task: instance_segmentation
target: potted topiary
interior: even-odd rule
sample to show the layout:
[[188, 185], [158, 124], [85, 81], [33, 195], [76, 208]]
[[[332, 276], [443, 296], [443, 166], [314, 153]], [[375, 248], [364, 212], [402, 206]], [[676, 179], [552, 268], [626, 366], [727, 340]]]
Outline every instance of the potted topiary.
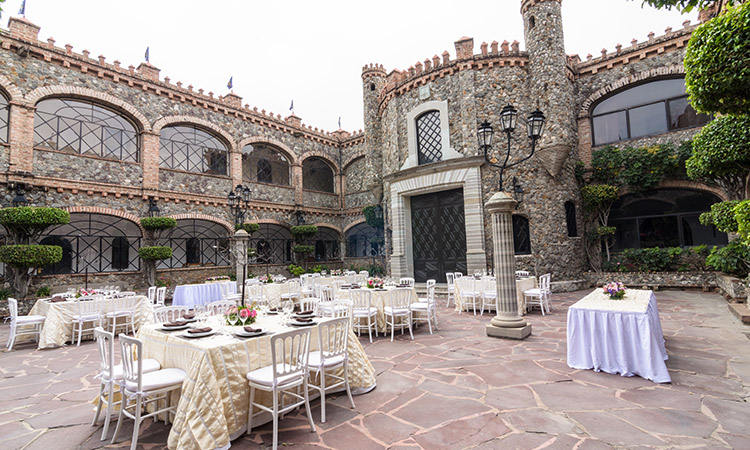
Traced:
[[172, 249], [167, 246], [158, 246], [156, 244], [161, 233], [176, 226], [176, 220], [169, 217], [147, 217], [140, 219], [141, 224], [146, 232], [145, 235], [145, 246], [139, 249], [139, 256], [144, 262], [144, 269], [148, 286], [154, 286], [156, 283], [156, 265], [158, 261], [172, 258]]

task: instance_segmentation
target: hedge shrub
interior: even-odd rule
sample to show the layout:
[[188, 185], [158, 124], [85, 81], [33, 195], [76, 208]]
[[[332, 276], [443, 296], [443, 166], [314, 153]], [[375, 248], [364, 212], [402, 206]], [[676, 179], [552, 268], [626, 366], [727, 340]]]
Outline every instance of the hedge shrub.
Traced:
[[315, 247], [311, 245], [296, 245], [292, 247], [292, 251], [295, 253], [300, 254], [310, 254], [314, 252], [315, 251]]
[[738, 231], [738, 224], [735, 215], [735, 207], [741, 202], [734, 200], [736, 201], [727, 201], [716, 203], [711, 205], [711, 211], [709, 212], [702, 213], [699, 218], [700, 223], [705, 226], [715, 226], [720, 231], [728, 233]]
[[734, 216], [737, 226], [737, 232], [743, 240], [746, 245], [750, 245], [750, 200], [743, 200], [745, 201], [738, 202], [734, 209]]
[[141, 247], [138, 251], [139, 257], [145, 261], [154, 261], [170, 259], [172, 256], [172, 250], [170, 247], [160, 246], [150, 246], [148, 247]]
[[141, 218], [140, 222], [144, 229], [157, 231], [160, 230], [164, 230], [176, 227], [177, 223], [176, 219], [168, 217], [147, 217], [145, 218]]
[[62, 249], [60, 246], [46, 245], [6, 245], [0, 247], [0, 262], [13, 266], [21, 268], [40, 268], [46, 265], [57, 263], [62, 259]]
[[707, 265], [717, 270], [743, 278], [747, 277], [748, 273], [748, 268], [747, 263], [750, 259], [750, 252], [747, 245], [740, 239], [735, 239], [723, 247], [713, 247], [710, 254], [705, 261]]
[[376, 213], [378, 206], [375, 206], [368, 206], [364, 207], [362, 211], [365, 218], [367, 224], [374, 228], [384, 228], [384, 217], [377, 218]]
[[6, 227], [26, 227], [39, 228], [43, 229], [53, 225], [67, 224], [70, 220], [70, 216], [69, 212], [58, 208], [38, 207], [12, 207], [0, 209], [0, 224]]
[[291, 234], [297, 237], [305, 238], [314, 236], [318, 231], [318, 227], [314, 225], [300, 225], [296, 226], [293, 226], [290, 228]]
[[260, 227], [260, 225], [256, 223], [246, 223], [244, 224], [235, 224], [235, 231], [237, 231], [241, 229], [246, 231], [248, 234], [252, 234], [255, 232], [259, 231]]

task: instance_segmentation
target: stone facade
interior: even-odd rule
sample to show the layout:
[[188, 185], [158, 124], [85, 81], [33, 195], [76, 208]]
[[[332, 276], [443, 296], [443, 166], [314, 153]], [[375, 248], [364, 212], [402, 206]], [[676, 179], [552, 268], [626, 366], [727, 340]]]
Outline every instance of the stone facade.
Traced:
[[[590, 108], [607, 94], [643, 81], [681, 75], [685, 45], [694, 27], [687, 23], [681, 29], [621, 48], [584, 60], [564, 52], [560, 0], [522, 0], [521, 7], [526, 50], [521, 51], [519, 41], [482, 43], [477, 54], [473, 39], [466, 37], [456, 41], [454, 59], [447, 51], [424, 60], [405, 70], [387, 71], [382, 65], [368, 64], [362, 71], [365, 130], [353, 133], [342, 130], [328, 132], [304, 125], [299, 117], [278, 115], [242, 104], [242, 98], [232, 93], [222, 97], [160, 76], [159, 69], [147, 63], [126, 68], [102, 56], [92, 57], [88, 51], [74, 52], [72, 46], [58, 47], [53, 39], [39, 41], [39, 28], [25, 19], [11, 17], [8, 30], [0, 30], [0, 93], [9, 100], [10, 129], [8, 143], [0, 143], [0, 162], [8, 188], [22, 182], [33, 190], [28, 197], [36, 204], [138, 219], [146, 214], [150, 199], [156, 201], [163, 215], [213, 221], [231, 230], [233, 218], [227, 204], [226, 192], [242, 183], [253, 190], [247, 221], [287, 226], [295, 224], [300, 212], [306, 223], [329, 227], [339, 232], [343, 250], [348, 229], [363, 221], [362, 206], [379, 204], [385, 207], [387, 263], [393, 276], [413, 276], [409, 205], [411, 196], [459, 187], [464, 190], [468, 271], [485, 269], [492, 264], [492, 232], [483, 206], [498, 189], [498, 172], [484, 161], [477, 143], [477, 126], [486, 119], [496, 127], [494, 149], [500, 159], [505, 143], [498, 121], [503, 106], [513, 104], [523, 118], [538, 107], [547, 116], [546, 130], [532, 158], [504, 172], [505, 188], [516, 177], [526, 194], [515, 213], [529, 221], [531, 254], [515, 256], [517, 267], [539, 273], [552, 272], [556, 281], [580, 280], [586, 263], [582, 240], [581, 201], [574, 173], [577, 160], [589, 161], [592, 150]], [[34, 118], [38, 103], [48, 98], [71, 98], [89, 101], [122, 115], [137, 128], [139, 145], [137, 163], [34, 147]], [[227, 175], [214, 175], [170, 169], [160, 162], [160, 132], [171, 126], [188, 126], [207, 132], [227, 148]], [[243, 150], [255, 144], [277, 151], [289, 165], [288, 186], [257, 182], [256, 173], [243, 173]], [[429, 110], [439, 111], [442, 161], [418, 165], [415, 118]], [[334, 194], [303, 189], [303, 163], [309, 157], [323, 158], [333, 169]], [[634, 145], [683, 141], [696, 132], [695, 128], [625, 142]], [[568, 237], [564, 202], [575, 204], [578, 236]], [[522, 156], [531, 150], [520, 120], [512, 152]], [[178, 277], [180, 281], [226, 268], [188, 268]], [[245, 170], [258, 171], [257, 163], [247, 164]], [[10, 191], [4, 196], [6, 206], [14, 196]], [[348, 265], [344, 258], [327, 265]]]

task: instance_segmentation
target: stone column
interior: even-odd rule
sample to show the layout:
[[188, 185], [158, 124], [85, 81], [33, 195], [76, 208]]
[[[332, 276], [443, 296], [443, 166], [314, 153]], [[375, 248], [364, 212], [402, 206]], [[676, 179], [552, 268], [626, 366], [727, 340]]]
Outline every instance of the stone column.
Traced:
[[515, 280], [515, 266], [512, 221], [512, 212], [515, 208], [516, 202], [508, 192], [496, 192], [485, 205], [485, 212], [491, 215], [492, 225], [494, 256], [494, 264], [496, 279], [496, 308], [497, 314], [486, 328], [487, 336], [516, 339], [524, 339], [531, 334], [531, 326], [519, 315], [517, 300]]
[[232, 247], [231, 251], [235, 257], [236, 277], [239, 289], [242, 296], [242, 304], [244, 305], [245, 292], [244, 290], [246, 274], [247, 254], [247, 249], [250, 236], [245, 230], [239, 229], [234, 235], [231, 243]]

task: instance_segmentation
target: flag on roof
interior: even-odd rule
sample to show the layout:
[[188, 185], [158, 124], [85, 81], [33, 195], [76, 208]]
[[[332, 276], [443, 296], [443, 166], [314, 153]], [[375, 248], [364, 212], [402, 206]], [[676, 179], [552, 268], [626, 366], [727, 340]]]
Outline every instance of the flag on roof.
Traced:
[[23, 15], [25, 18], [25, 0], [23, 0], [19, 10], [18, 15]]
[[293, 112], [294, 108], [293, 100], [292, 100], [290, 105], [289, 110]]
[[148, 62], [149, 62], [149, 48], [148, 46], [145, 52], [145, 61]]
[[233, 76], [231, 76], [227, 84], [227, 88], [230, 89], [234, 88], [233, 87]]

